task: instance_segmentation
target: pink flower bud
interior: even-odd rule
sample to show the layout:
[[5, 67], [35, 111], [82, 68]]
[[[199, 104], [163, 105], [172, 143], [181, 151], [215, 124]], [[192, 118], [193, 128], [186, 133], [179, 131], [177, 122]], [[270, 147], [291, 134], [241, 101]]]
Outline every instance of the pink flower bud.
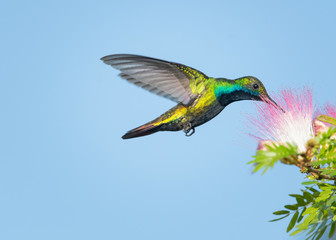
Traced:
[[326, 124], [321, 121], [320, 121], [316, 119], [314, 119], [313, 122], [313, 127], [315, 136], [318, 135], [318, 134], [323, 132], [327, 132], [329, 128], [328, 127]]
[[257, 150], [265, 151], [268, 150], [267, 144], [269, 146], [273, 146], [271, 145], [276, 143], [273, 141], [267, 140], [263, 140], [259, 142], [258, 145]]

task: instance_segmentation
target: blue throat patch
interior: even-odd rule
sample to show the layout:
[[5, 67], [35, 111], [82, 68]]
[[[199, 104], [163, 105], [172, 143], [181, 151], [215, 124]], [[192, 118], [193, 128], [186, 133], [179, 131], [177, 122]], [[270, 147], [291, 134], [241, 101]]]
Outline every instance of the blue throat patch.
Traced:
[[236, 84], [229, 85], [225, 86], [221, 85], [216, 88], [214, 92], [215, 92], [216, 99], [217, 98], [218, 98], [224, 94], [228, 94], [239, 91], [243, 91], [249, 94], [256, 96], [259, 96], [256, 93], [248, 89], [244, 88], [240, 85]]

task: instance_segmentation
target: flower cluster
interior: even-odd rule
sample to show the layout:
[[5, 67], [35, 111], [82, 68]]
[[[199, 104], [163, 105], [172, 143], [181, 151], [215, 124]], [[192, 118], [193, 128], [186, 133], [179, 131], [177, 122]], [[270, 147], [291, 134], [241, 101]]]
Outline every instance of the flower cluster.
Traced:
[[308, 87], [297, 91], [293, 90], [283, 90], [274, 99], [280, 107], [276, 108], [269, 104], [257, 104], [257, 115], [248, 117], [249, 121], [248, 125], [252, 131], [251, 135], [259, 141], [258, 150], [253, 160], [248, 163], [253, 165], [253, 173], [262, 170], [264, 172], [271, 168], [279, 161], [285, 164], [297, 166], [304, 175], [310, 180], [302, 183], [304, 187], [299, 194], [289, 194], [296, 199], [296, 203], [284, 206], [284, 210], [274, 212], [275, 215], [280, 215], [281, 217], [271, 221], [277, 221], [292, 216], [286, 231], [291, 232], [291, 236], [302, 232], [307, 232], [307, 240], [318, 240], [323, 236], [327, 229], [329, 229], [329, 238], [333, 237], [336, 231], [336, 118], [336, 108], [330, 104], [326, 104], [320, 108], [316, 108], [313, 102], [311, 91]]
[[257, 114], [253, 116], [249, 115], [248, 118], [248, 126], [252, 132], [250, 135], [259, 141], [258, 150], [267, 150], [267, 146], [271, 144], [284, 145], [287, 143], [297, 145], [300, 152], [305, 152], [307, 142], [319, 133], [327, 131], [330, 125], [316, 119], [317, 115], [327, 115], [336, 118], [336, 108], [330, 104], [327, 104], [318, 110], [313, 102], [312, 91], [307, 87], [299, 90], [286, 89], [282, 91], [274, 97], [275, 102], [283, 108], [284, 112], [276, 108], [269, 104], [256, 104], [257, 108]]

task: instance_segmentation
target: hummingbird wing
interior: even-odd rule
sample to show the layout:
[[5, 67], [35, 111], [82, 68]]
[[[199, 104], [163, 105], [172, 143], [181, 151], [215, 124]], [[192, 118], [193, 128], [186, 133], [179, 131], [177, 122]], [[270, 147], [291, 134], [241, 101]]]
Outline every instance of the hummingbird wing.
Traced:
[[123, 54], [104, 56], [101, 60], [105, 63], [121, 71], [120, 76], [130, 82], [160, 96], [162, 96], [184, 105], [190, 105], [197, 97], [200, 92], [199, 90], [204, 88], [202, 84], [208, 77], [200, 71], [181, 64], [137, 55]]

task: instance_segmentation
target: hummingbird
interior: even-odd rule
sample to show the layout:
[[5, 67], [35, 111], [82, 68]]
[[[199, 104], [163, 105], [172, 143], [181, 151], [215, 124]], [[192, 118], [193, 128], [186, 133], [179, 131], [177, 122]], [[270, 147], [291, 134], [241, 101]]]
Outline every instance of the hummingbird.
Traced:
[[157, 118], [145, 124], [127, 132], [122, 138], [127, 139], [149, 135], [161, 131], [176, 131], [183, 130], [186, 136], [191, 136], [195, 131], [195, 127], [199, 126], [210, 120], [219, 114], [225, 107], [231, 103], [242, 100], [249, 100], [262, 101], [273, 106], [278, 109], [283, 111], [277, 104], [268, 94], [262, 82], [255, 77], [251, 76], [245, 76], [232, 80], [224, 78], [217, 78], [209, 77], [200, 71], [182, 64], [138, 55], [126, 54], [115, 54], [100, 58], [105, 63], [120, 71], [119, 76], [129, 82], [158, 95], [175, 101], [178, 104]]

